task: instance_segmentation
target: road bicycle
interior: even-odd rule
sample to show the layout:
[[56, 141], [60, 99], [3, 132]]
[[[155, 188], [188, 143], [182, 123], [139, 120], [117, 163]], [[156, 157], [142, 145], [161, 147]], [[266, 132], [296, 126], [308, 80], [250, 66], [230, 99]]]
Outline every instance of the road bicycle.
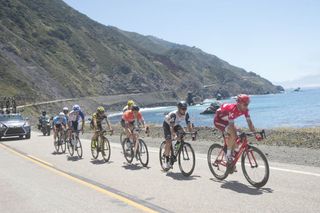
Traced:
[[91, 149], [92, 157], [95, 159], [97, 159], [99, 155], [100, 152], [105, 162], [107, 162], [110, 160], [111, 152], [110, 142], [109, 141], [105, 135], [107, 134], [105, 133], [110, 133], [110, 137], [112, 135], [113, 131], [101, 130], [97, 130], [99, 131], [96, 131], [98, 135], [98, 140], [91, 140]]
[[76, 151], [79, 158], [82, 158], [83, 154], [83, 151], [81, 142], [79, 136], [79, 130], [70, 130], [68, 131], [72, 131], [70, 140], [68, 140], [67, 144], [67, 148], [70, 155], [71, 156], [73, 156], [75, 151]]
[[57, 137], [54, 143], [54, 146], [57, 153], [59, 153], [60, 150], [63, 153], [65, 153], [66, 149], [65, 142], [65, 132], [62, 127], [58, 128]]
[[247, 141], [247, 137], [255, 136], [255, 134], [260, 134], [262, 139], [266, 138], [265, 131], [263, 130], [260, 132], [237, 132], [238, 137], [236, 142], [239, 147], [239, 151], [234, 151], [233, 156], [233, 160], [231, 164], [227, 164], [226, 155], [227, 147], [226, 143], [226, 139], [223, 134], [224, 145], [218, 144], [216, 143], [211, 145], [208, 151], [207, 158], [209, 168], [212, 173], [217, 179], [222, 180], [226, 178], [230, 174], [232, 174], [237, 163], [241, 156], [241, 165], [242, 171], [247, 181], [253, 186], [259, 188], [264, 186], [267, 182], [269, 178], [269, 165], [266, 156], [257, 148]]
[[178, 141], [177, 139], [174, 147], [173, 144], [176, 141], [172, 141], [170, 154], [169, 155], [169, 162], [171, 166], [170, 168], [167, 168], [162, 165], [167, 162], [166, 157], [164, 154], [166, 141], [163, 141], [160, 146], [159, 156], [160, 162], [161, 168], [162, 166], [163, 171], [167, 171], [173, 168], [174, 163], [178, 160], [179, 167], [181, 172], [184, 176], [189, 176], [193, 173], [195, 166], [195, 162], [196, 160], [194, 151], [190, 143], [186, 142], [185, 143], [184, 137], [187, 135], [192, 135], [193, 140], [195, 140], [198, 131], [194, 131], [196, 132], [184, 132], [178, 133]]
[[[128, 138], [129, 137], [124, 138], [122, 143], [123, 153], [125, 158], [128, 163], [132, 163], [132, 162], [135, 156], [137, 160], [139, 160], [143, 167], [147, 167], [149, 160], [149, 154], [147, 146], [143, 139], [139, 138], [139, 133], [143, 131], [141, 128], [137, 128], [137, 127], [133, 129], [133, 135], [134, 133], [137, 137], [136, 141], [133, 141]], [[138, 141], [137, 148], [136, 145], [136, 144]], [[135, 149], [136, 147], [137, 149], [135, 152]]]

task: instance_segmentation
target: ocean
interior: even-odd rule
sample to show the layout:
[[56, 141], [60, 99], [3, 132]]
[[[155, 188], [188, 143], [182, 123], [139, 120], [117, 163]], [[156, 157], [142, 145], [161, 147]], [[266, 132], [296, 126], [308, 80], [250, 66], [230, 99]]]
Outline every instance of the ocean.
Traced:
[[[299, 92], [295, 92], [292, 90], [287, 90], [286, 92], [278, 94], [256, 95], [251, 96], [251, 102], [249, 106], [250, 114], [254, 124], [258, 128], [262, 128], [295, 127], [299, 128], [304, 127], [309, 127], [320, 126], [320, 88], [303, 89]], [[200, 112], [204, 111], [214, 100], [206, 99], [202, 105], [197, 105], [188, 107], [188, 111], [190, 115], [191, 119], [195, 126], [205, 126], [212, 127], [213, 123], [213, 115], [201, 115]], [[141, 110], [144, 118], [147, 123], [158, 124], [162, 124], [166, 112], [172, 111], [176, 109], [176, 106], [168, 106], [166, 107], [145, 108]], [[115, 123], [119, 121], [121, 117], [121, 112], [109, 115], [111, 123]], [[243, 116], [236, 120], [236, 125], [240, 127], [246, 127], [247, 125]], [[234, 99], [230, 98], [222, 101], [224, 103], [235, 103]]]

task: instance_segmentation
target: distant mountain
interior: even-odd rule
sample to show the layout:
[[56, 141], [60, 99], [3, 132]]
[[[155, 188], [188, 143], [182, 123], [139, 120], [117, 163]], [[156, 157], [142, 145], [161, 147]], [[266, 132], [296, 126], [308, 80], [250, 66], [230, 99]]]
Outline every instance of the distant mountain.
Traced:
[[[242, 92], [254, 94], [277, 93], [282, 89], [252, 72], [247, 72], [243, 69], [233, 66], [213, 55], [208, 54], [197, 48], [176, 44], [151, 36], [143, 36], [136, 33], [123, 31], [115, 27], [105, 26], [94, 21], [73, 9], [60, 0], [1, 0], [0, 15], [0, 87], [1, 95], [22, 95], [38, 100], [127, 93], [165, 91], [173, 91], [178, 95], [185, 95], [188, 90], [201, 95], [208, 95], [218, 90], [227, 95], [232, 95]], [[204, 88], [205, 84], [212, 86]]]
[[296, 80], [291, 81], [279, 82], [284, 88], [289, 88], [306, 87], [320, 87], [320, 74], [316, 75], [312, 75], [303, 77]]

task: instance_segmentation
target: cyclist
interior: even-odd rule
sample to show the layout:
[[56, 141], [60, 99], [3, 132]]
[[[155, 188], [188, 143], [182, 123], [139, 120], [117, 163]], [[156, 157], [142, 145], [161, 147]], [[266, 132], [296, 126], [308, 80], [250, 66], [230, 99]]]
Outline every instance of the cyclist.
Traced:
[[135, 103], [133, 100], [128, 100], [127, 104], [123, 109], [123, 113], [128, 110], [131, 110], [131, 107], [136, 104]]
[[[99, 106], [97, 109], [97, 110], [92, 116], [92, 124], [93, 128], [95, 131], [94, 135], [93, 135], [91, 140], [93, 141], [97, 141], [98, 137], [98, 135], [97, 131], [101, 131], [103, 129], [102, 126], [102, 122], [105, 118], [109, 131], [111, 131], [112, 133], [113, 130], [108, 119], [107, 115], [105, 113], [105, 108], [103, 106]], [[92, 143], [95, 145], [98, 143]], [[95, 148], [94, 146], [93, 148]]]
[[59, 115], [54, 117], [53, 120], [53, 124], [54, 138], [54, 142], [56, 141], [56, 137], [59, 130], [64, 130], [66, 129], [67, 121], [64, 113], [62, 112], [60, 112]]
[[39, 116], [39, 121], [38, 128], [40, 131], [42, 124], [43, 126], [43, 123], [47, 121], [49, 118], [47, 115], [46, 111], [42, 111], [42, 113], [40, 117]]
[[[236, 103], [232, 104], [223, 104], [216, 112], [214, 119], [214, 126], [222, 132], [226, 140], [227, 145], [226, 156], [227, 164], [231, 165], [233, 158], [232, 160], [233, 152], [236, 148], [237, 130], [234, 120], [243, 114], [245, 117], [250, 131], [255, 132], [255, 128], [250, 118], [248, 106], [250, 102], [250, 97], [245, 94], [241, 94], [237, 96]], [[262, 140], [261, 135], [256, 133], [256, 138], [258, 141]]]
[[69, 111], [68, 107], [63, 107], [63, 112], [65, 115], [68, 122], [68, 115]]
[[[133, 100], [128, 100], [127, 105], [123, 108], [122, 112], [124, 113], [128, 110], [131, 110], [132, 106], [135, 104]], [[125, 132], [125, 120], [124, 122], [123, 117], [120, 122], [120, 123], [124, 130]]]
[[188, 111], [187, 113], [187, 108], [188, 104], [184, 101], [180, 101], [177, 105], [178, 109], [167, 114], [164, 119], [163, 126], [164, 131], [164, 135], [166, 142], [164, 156], [165, 154], [166, 161], [163, 166], [165, 168], [170, 168], [172, 164], [172, 159], [169, 158], [170, 150], [171, 150], [172, 142], [179, 134], [180, 132], [184, 132], [184, 130], [180, 124], [183, 120], [186, 124], [190, 133], [193, 130], [192, 125], [190, 121], [190, 117]]
[[[81, 121], [82, 123], [80, 131], [83, 133], [84, 129], [85, 120], [84, 119], [84, 114], [81, 110], [80, 106], [76, 104], [76, 105], [73, 106], [72, 111], [69, 112], [68, 119], [68, 124], [69, 128], [73, 131], [78, 131], [79, 129], [79, 122]], [[69, 133], [69, 139], [71, 139], [72, 132], [70, 130]]]
[[[143, 117], [140, 111], [139, 112], [140, 108], [136, 105], [131, 106], [131, 110], [128, 110], [123, 114], [122, 119], [124, 120], [125, 124], [125, 131], [127, 135], [127, 136], [131, 141], [136, 142], [136, 141], [138, 138], [137, 134], [134, 133], [135, 128], [139, 128], [140, 124], [146, 131], [147, 127], [145, 126], [145, 122]], [[138, 147], [138, 143], [135, 143], [134, 152], [134, 156], [136, 156], [136, 151]]]

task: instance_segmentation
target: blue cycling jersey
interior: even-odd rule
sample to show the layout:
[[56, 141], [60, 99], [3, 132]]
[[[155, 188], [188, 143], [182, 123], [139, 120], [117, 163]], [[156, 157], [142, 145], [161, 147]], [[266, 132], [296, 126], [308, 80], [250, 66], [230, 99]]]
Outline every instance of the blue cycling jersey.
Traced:
[[55, 116], [53, 120], [53, 124], [56, 125], [58, 124], [62, 124], [66, 125], [67, 124], [67, 120], [65, 116], [62, 118], [58, 117], [60, 116]]

